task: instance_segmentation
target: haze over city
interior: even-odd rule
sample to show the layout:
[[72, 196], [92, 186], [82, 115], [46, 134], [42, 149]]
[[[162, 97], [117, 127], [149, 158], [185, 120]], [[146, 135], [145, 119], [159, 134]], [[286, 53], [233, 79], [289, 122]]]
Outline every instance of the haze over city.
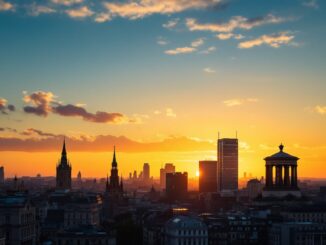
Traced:
[[264, 157], [276, 151], [279, 144], [283, 143], [286, 150], [300, 157], [300, 177], [325, 178], [324, 165], [326, 158], [325, 44], [325, 9], [323, 1], [308, 0], [272, 1], [223, 1], [219, 0], [155, 1], [108, 2], [75, 0], [23, 1], [0, 0], [0, 165], [5, 167], [7, 177], [31, 175], [54, 176], [64, 136], [66, 140], [73, 177], [81, 170], [84, 177], [105, 177], [110, 168], [113, 145], [117, 147], [120, 173], [125, 177], [135, 169], [141, 171], [144, 162], [150, 162], [152, 176], [158, 177], [160, 168], [167, 162], [173, 162], [178, 170], [188, 172], [190, 177], [195, 177], [199, 160], [216, 160], [218, 131], [223, 138], [235, 138], [237, 131], [239, 142], [239, 176], [245, 171], [259, 178], [265, 174]]

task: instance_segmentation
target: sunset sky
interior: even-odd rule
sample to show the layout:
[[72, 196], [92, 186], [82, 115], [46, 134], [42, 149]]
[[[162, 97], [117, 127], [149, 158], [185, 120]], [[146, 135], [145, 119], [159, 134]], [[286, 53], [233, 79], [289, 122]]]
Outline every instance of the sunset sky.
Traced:
[[64, 136], [66, 136], [68, 155], [73, 167], [73, 177], [81, 170], [83, 177], [104, 177], [109, 170], [112, 157], [113, 144], [117, 146], [117, 158], [120, 172], [126, 177], [135, 169], [139, 172], [144, 162], [150, 162], [152, 175], [158, 176], [160, 167], [167, 162], [174, 163], [178, 171], [188, 171], [191, 177], [195, 175], [199, 160], [216, 159], [216, 142], [219, 132], [222, 137], [235, 137], [237, 131], [240, 144], [239, 176], [246, 172], [259, 177], [264, 175], [264, 157], [276, 152], [281, 141], [285, 146], [284, 151], [299, 157], [299, 177], [326, 177], [326, 15], [326, 2], [321, 0], [275, 0], [271, 1], [251, 0], [138, 0], [123, 1], [107, 0], [0, 0], [0, 165], [4, 166], [6, 177], [28, 175], [54, 175]]

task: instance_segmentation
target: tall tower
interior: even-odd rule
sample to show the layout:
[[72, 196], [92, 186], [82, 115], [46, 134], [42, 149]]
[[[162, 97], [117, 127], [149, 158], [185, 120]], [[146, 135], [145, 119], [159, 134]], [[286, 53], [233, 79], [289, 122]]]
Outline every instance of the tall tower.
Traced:
[[70, 163], [67, 158], [66, 146], [65, 145], [65, 141], [64, 139], [63, 146], [61, 155], [61, 159], [58, 164], [56, 168], [56, 188], [59, 190], [64, 190], [71, 189], [71, 172], [72, 168]]
[[224, 139], [218, 139], [218, 164], [217, 171], [218, 191], [222, 194], [234, 194], [238, 189], [238, 139], [222, 138]]
[[143, 180], [144, 182], [148, 182], [150, 179], [150, 165], [148, 163], [144, 163], [143, 168]]
[[112, 159], [111, 170], [110, 181], [109, 183], [107, 179], [106, 191], [109, 192], [123, 192], [122, 185], [122, 179], [120, 183], [119, 180], [118, 169], [118, 165], [116, 159], [116, 152], [115, 147], [114, 145], [113, 161]]

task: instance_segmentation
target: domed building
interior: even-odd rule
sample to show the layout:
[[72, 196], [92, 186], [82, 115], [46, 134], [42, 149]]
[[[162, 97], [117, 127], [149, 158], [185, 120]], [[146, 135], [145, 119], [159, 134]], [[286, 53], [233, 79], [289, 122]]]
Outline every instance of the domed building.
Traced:
[[265, 163], [266, 171], [266, 181], [264, 189], [262, 194], [263, 198], [266, 197], [278, 197], [280, 198], [288, 196], [301, 197], [301, 193], [298, 187], [297, 182], [297, 162], [299, 158], [291, 155], [283, 151], [284, 147], [282, 144], [279, 147], [279, 152], [265, 158], [266, 164]]
[[173, 245], [177, 245], [181, 244], [186, 245], [186, 244], [199, 245], [208, 245], [208, 229], [206, 225], [202, 220], [197, 217], [187, 216], [181, 215], [177, 215], [166, 222], [165, 227], [165, 244]]

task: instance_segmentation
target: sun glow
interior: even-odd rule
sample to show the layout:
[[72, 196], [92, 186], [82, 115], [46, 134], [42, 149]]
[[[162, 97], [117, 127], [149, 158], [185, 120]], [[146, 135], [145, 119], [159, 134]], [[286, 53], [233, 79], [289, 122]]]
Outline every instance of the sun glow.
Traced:
[[196, 173], [196, 177], [199, 177], [200, 175], [200, 173], [197, 169]]

